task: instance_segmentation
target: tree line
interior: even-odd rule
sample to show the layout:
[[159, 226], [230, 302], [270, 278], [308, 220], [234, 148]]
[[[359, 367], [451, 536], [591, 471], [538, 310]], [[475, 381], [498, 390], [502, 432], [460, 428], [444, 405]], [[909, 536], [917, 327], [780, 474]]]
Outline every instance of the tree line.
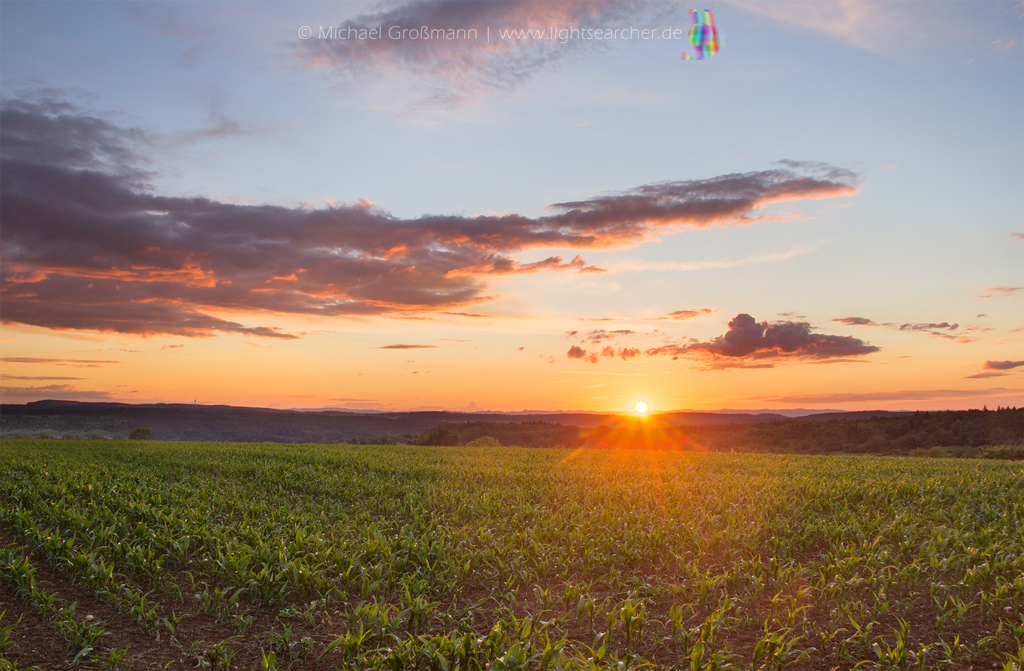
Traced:
[[[640, 447], [726, 452], [773, 452], [814, 454], [837, 453], [888, 454], [934, 456], [1024, 456], [1024, 409], [1004, 408], [985, 410], [923, 412], [889, 417], [816, 420], [808, 418], [745, 424], [671, 424], [657, 418], [623, 418], [621, 423], [588, 429], [541, 421], [521, 423], [476, 422], [448, 423], [433, 428], [410, 441], [426, 445], [461, 445], [489, 436], [501, 444], [525, 447], [565, 447], [569, 448]], [[1016, 446], [1020, 449], [990, 450], [995, 446]]]

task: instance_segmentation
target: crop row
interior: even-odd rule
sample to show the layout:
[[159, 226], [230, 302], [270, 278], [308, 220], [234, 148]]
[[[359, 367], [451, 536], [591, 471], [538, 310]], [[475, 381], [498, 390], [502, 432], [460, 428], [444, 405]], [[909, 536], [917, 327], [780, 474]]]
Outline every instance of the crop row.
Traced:
[[175, 646], [183, 659], [230, 668], [349, 666], [356, 668], [751, 668], [959, 668], [1021, 665], [1024, 648], [1024, 468], [1011, 462], [627, 451], [589, 451], [311, 445], [244, 445], [86, 441], [6, 440], [0, 443], [0, 527], [16, 541], [7, 554], [43, 562], [161, 643]]

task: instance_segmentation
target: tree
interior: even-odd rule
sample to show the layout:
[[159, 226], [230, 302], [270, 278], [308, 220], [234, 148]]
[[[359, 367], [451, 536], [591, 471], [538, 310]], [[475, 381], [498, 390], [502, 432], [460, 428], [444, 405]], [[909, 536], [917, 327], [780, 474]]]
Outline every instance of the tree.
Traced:
[[423, 434], [419, 441], [419, 445], [432, 446], [455, 446], [460, 444], [460, 436], [453, 430], [445, 425], [440, 425], [429, 430]]
[[148, 440], [152, 438], [152, 430], [148, 428], [144, 427], [139, 427], [132, 430], [129, 435], [129, 439], [136, 440]]

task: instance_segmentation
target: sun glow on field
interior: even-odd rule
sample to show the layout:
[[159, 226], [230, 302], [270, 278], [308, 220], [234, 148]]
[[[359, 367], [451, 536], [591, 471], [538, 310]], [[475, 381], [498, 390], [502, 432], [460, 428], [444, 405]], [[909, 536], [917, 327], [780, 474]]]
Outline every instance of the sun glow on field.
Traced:
[[634, 405], [634, 409], [638, 414], [642, 414], [646, 413], [649, 408], [648, 404], [643, 401], [639, 401]]

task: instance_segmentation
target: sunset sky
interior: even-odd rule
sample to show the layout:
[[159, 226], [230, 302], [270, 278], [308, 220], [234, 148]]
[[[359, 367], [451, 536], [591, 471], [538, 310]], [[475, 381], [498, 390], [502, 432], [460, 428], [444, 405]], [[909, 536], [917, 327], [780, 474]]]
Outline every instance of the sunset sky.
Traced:
[[[389, 0], [378, 2], [19, 2], [0, 1], [0, 254], [2, 258], [0, 385], [5, 404], [45, 399], [177, 402], [296, 408], [627, 411], [641, 398], [655, 409], [949, 409], [1024, 405], [1024, 2], [710, 2]], [[719, 52], [699, 60], [688, 37], [692, 9], [710, 9], [719, 35]]]

